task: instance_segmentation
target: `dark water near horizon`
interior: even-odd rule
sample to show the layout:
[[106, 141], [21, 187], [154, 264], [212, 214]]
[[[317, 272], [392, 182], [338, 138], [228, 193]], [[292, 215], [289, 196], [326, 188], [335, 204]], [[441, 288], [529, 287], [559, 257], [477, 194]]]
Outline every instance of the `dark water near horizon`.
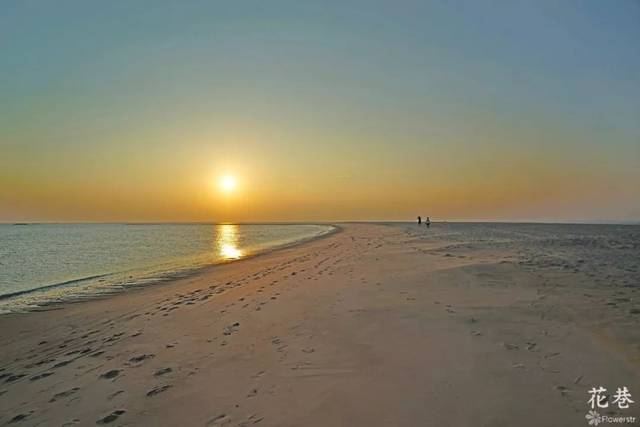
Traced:
[[0, 224], [0, 313], [27, 310], [48, 303], [94, 296], [124, 288], [161, 281], [213, 264], [242, 258], [271, 249], [328, 233], [334, 228], [328, 225], [224, 224], [39, 224], [20, 225]]

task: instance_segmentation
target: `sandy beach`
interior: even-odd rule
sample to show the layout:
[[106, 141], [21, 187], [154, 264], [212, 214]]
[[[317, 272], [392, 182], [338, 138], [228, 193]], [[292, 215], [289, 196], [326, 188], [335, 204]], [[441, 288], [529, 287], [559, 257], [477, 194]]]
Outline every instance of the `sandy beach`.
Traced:
[[[90, 301], [52, 307], [47, 311], [0, 316], [0, 423], [21, 426], [104, 425], [133, 426], [575, 426], [587, 425], [589, 389], [603, 385], [610, 393], [625, 385], [637, 401], [626, 410], [611, 405], [600, 414], [640, 417], [640, 290], [637, 240], [600, 250], [587, 240], [553, 248], [501, 236], [489, 242], [477, 241], [472, 234], [443, 232], [448, 225], [436, 224], [429, 230], [410, 224], [340, 224], [341, 231], [326, 237], [245, 260], [212, 267], [190, 277]], [[515, 227], [512, 236], [523, 231]]]

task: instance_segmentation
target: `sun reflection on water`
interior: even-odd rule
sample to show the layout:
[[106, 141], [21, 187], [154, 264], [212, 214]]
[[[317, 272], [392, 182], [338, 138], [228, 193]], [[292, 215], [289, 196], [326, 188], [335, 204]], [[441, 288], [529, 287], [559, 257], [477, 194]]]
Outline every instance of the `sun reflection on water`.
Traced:
[[218, 253], [221, 258], [228, 260], [241, 258], [243, 256], [243, 252], [238, 247], [238, 226], [234, 224], [220, 224], [216, 226], [216, 245]]

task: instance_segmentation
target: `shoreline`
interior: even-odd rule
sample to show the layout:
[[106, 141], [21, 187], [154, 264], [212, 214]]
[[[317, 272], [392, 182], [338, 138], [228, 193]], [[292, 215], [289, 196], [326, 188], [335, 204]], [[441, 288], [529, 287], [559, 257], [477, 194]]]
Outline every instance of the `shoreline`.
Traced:
[[[339, 226], [334, 224], [326, 224], [306, 223], [302, 225], [319, 225], [331, 227], [325, 232], [290, 242], [276, 245], [253, 252], [238, 259], [223, 259], [215, 261], [209, 264], [195, 267], [186, 267], [177, 270], [160, 273], [160, 277], [139, 277], [136, 282], [129, 284], [111, 284], [100, 290], [86, 294], [80, 293], [64, 297], [60, 300], [45, 301], [33, 306], [28, 307], [22, 310], [0, 311], [0, 316], [15, 314], [22, 314], [45, 311], [55, 309], [61, 305], [78, 303], [98, 299], [107, 298], [115, 294], [132, 291], [142, 288], [161, 285], [165, 283], [204, 273], [209, 269], [230, 263], [246, 260], [279, 250], [304, 244], [315, 240], [324, 238], [341, 231]], [[8, 302], [13, 299], [66, 287], [72, 284], [80, 283], [99, 278], [122, 274], [126, 272], [110, 272], [76, 279], [72, 279], [62, 282], [43, 286], [29, 290], [17, 291], [5, 294], [0, 294], [0, 303]]]
[[[522, 263], [515, 250], [499, 246], [461, 245], [408, 225], [340, 224], [341, 231], [301, 244], [215, 267], [196, 275], [79, 304], [68, 304], [57, 310], [0, 317], [0, 347], [0, 424], [18, 419], [21, 425], [92, 425], [112, 418], [113, 425], [259, 426], [484, 425], [584, 425], [589, 387], [602, 385], [610, 390], [623, 385], [636, 395], [640, 389], [640, 316], [627, 314], [635, 302], [637, 287], [604, 288], [585, 272]], [[626, 412], [618, 410], [615, 415], [640, 416], [634, 405]], [[533, 402], [545, 411], [532, 411]]]

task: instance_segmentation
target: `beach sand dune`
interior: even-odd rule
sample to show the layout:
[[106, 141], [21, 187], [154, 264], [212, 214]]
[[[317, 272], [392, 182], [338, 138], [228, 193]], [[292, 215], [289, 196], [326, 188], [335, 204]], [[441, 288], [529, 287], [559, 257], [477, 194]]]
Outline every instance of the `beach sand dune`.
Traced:
[[59, 306], [50, 311], [0, 316], [0, 424], [26, 425], [343, 426], [557, 426], [587, 425], [589, 388], [603, 386], [611, 393], [625, 385], [637, 401], [627, 410], [611, 405], [600, 414], [640, 417], [640, 301], [637, 250], [633, 243], [601, 248], [600, 253], [614, 254], [611, 260], [587, 257], [598, 250], [581, 241], [568, 245], [545, 239], [534, 229], [506, 230], [484, 239], [438, 223], [428, 231], [414, 225], [344, 224], [341, 232], [302, 245], [211, 268], [190, 277], [97, 300]]

